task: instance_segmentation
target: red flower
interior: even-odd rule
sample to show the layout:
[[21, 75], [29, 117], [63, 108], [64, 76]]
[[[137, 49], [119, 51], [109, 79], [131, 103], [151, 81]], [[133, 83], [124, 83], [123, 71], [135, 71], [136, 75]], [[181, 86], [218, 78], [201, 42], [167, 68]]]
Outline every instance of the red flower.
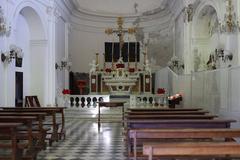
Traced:
[[129, 68], [129, 72], [135, 72], [135, 68]]
[[158, 88], [157, 93], [160, 94], [165, 94], [165, 89], [163, 88]]
[[123, 64], [116, 64], [116, 67], [119, 68], [124, 68], [126, 66]]
[[112, 71], [111, 68], [107, 68], [106, 67], [105, 72], [111, 72]]
[[64, 95], [69, 94], [72, 92], [68, 89], [63, 89], [62, 93], [63, 93]]

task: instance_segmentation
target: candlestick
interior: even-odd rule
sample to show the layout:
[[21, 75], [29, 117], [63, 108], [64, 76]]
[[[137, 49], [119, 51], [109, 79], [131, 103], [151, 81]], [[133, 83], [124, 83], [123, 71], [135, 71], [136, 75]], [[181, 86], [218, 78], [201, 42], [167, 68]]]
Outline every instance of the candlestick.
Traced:
[[100, 70], [99, 69], [99, 64], [98, 66], [99, 62], [99, 53], [96, 53], [96, 64], [97, 68], [96, 66], [96, 71]]

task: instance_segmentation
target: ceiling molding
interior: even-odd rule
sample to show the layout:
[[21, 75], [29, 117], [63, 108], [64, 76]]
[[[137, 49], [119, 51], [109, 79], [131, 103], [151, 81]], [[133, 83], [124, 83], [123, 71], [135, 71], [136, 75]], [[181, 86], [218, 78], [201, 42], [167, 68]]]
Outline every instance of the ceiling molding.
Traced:
[[[102, 3], [102, 1], [98, 0], [94, 1], [94, 0], [85, 1], [81, 0], [71, 0], [70, 2], [73, 9], [75, 9], [77, 12], [89, 15], [100, 17], [107, 17], [112, 18], [120, 16], [127, 18], [134, 17], [141, 15], [148, 14], [157, 14], [163, 10], [167, 9], [166, 5], [167, 6], [169, 2], [168, 0], [154, 0], [150, 3], [144, 0], [132, 1], [134, 0], [124, 0], [118, 1], [108, 0], [107, 2], [108, 4], [106, 8], [106, 4]], [[137, 4], [137, 7], [133, 6]]]

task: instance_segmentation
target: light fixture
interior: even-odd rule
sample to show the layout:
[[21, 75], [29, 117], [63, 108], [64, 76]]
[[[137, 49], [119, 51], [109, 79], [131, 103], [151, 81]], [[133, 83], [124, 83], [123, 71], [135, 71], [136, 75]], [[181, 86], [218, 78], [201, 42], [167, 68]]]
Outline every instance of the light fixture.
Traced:
[[5, 35], [3, 34], [9, 35], [11, 30], [11, 27], [7, 27], [5, 17], [4, 19], [4, 15], [2, 7], [0, 5], [0, 35]]
[[233, 54], [229, 51], [222, 49], [215, 49], [215, 55], [217, 58], [215, 59], [220, 59], [224, 62], [228, 61], [232, 61], [233, 57]]
[[18, 58], [22, 58], [23, 57], [23, 53], [21, 48], [20, 48], [15, 45], [10, 45], [10, 51], [4, 52], [6, 53], [1, 53], [1, 58], [2, 62], [6, 62], [9, 63], [13, 60], [12, 59]]
[[236, 15], [234, 11], [234, 7], [232, 3], [232, 0], [226, 0], [226, 12], [224, 16], [224, 21], [221, 25], [221, 21], [219, 24], [220, 26], [220, 30], [223, 34], [224, 32], [227, 33], [233, 33], [237, 31], [239, 28], [240, 30], [239, 22], [237, 22], [236, 17]]
[[[209, 69], [215, 69], [219, 68], [216, 66], [220, 65], [220, 61], [223, 61], [221, 62], [226, 63], [233, 60], [233, 54], [229, 51], [222, 49], [215, 49], [215, 52], [210, 54], [209, 59], [207, 63]], [[229, 63], [228, 67], [232, 66]]]
[[70, 70], [72, 63], [67, 61], [68, 60], [64, 59], [62, 60], [61, 60], [59, 64], [57, 63], [55, 63], [55, 68], [60, 70], [67, 69], [65, 70]]
[[184, 69], [184, 63], [177, 57], [175, 56], [174, 55], [168, 63], [168, 67], [174, 70], [176, 69], [179, 70]]

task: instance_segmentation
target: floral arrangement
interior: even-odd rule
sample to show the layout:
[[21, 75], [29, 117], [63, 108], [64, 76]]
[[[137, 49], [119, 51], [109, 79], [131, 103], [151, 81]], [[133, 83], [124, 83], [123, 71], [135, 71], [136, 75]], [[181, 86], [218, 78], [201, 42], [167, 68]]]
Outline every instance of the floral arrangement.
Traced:
[[115, 67], [120, 68], [125, 68], [125, 65], [120, 63], [115, 65], [117, 66]]
[[112, 70], [111, 68], [106, 68], [105, 71], [106, 72], [110, 73]]
[[158, 94], [165, 94], [165, 92], [166, 92], [164, 88], [158, 88], [157, 93]]
[[129, 68], [129, 72], [133, 73], [134, 71], [135, 73], [135, 68]]
[[71, 91], [68, 89], [63, 89], [62, 93], [63, 95], [67, 95], [71, 94]]

